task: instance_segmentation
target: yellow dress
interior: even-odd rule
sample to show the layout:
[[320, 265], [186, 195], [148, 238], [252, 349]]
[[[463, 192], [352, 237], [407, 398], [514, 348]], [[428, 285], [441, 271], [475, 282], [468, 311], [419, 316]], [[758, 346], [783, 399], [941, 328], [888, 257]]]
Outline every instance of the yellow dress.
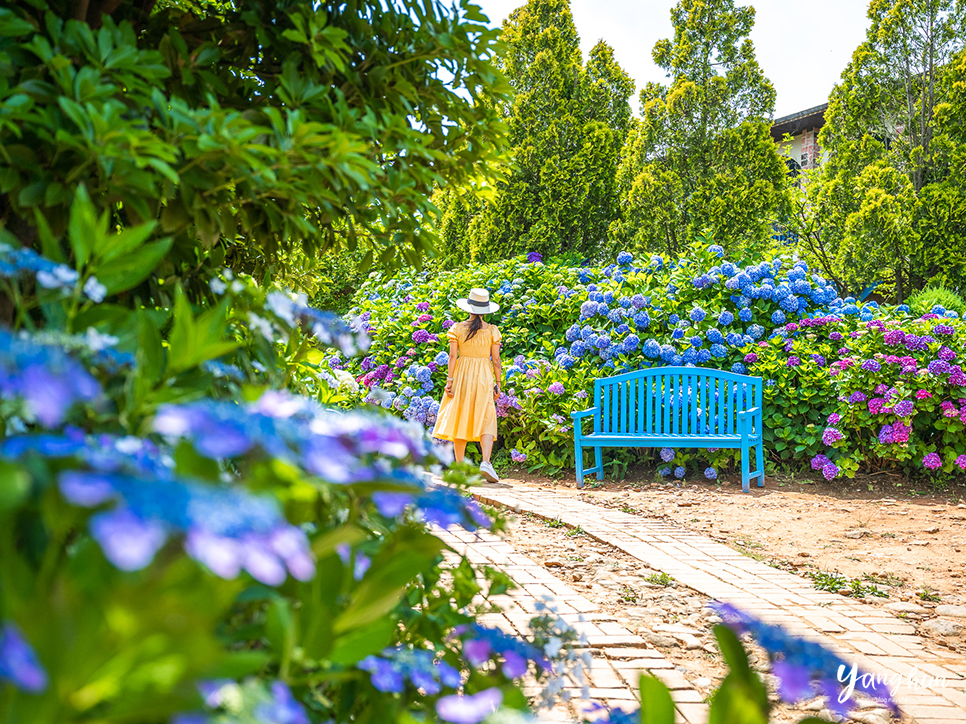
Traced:
[[458, 342], [459, 350], [453, 381], [453, 397], [443, 394], [433, 433], [434, 438], [452, 440], [479, 441], [482, 434], [497, 436], [497, 418], [493, 392], [495, 383], [491, 357], [491, 346], [501, 340], [501, 334], [496, 326], [485, 323], [472, 339], [467, 340], [469, 322], [459, 322], [448, 330], [448, 340]]

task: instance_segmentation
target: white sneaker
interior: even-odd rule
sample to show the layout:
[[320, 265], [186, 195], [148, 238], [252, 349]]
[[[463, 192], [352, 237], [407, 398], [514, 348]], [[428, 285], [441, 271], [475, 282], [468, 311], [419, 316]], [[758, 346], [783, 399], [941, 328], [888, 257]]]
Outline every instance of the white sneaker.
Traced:
[[489, 462], [482, 462], [480, 465], [480, 472], [483, 477], [490, 482], [495, 483], [500, 481], [499, 476]]

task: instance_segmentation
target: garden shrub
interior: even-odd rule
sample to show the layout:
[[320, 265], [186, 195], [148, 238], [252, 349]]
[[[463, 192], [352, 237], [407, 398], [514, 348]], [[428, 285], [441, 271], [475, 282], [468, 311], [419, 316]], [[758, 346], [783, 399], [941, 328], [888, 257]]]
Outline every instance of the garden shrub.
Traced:
[[[908, 305], [917, 316], [937, 311], [945, 312], [947, 310], [954, 311], [961, 317], [966, 315], [966, 300], [960, 295], [953, 291], [942, 286], [930, 285], [912, 295], [908, 300]], [[935, 310], [938, 306], [942, 310]]]
[[504, 573], [476, 570], [463, 558], [444, 578], [441, 553], [446, 546], [425, 524], [493, 527], [495, 523], [464, 491], [468, 479], [458, 468], [445, 473], [451, 485], [429, 486], [426, 472], [452, 458], [428, 439], [422, 426], [371, 410], [340, 410], [319, 401], [348, 406], [355, 381], [327, 364], [329, 346], [350, 357], [369, 345], [363, 332], [307, 305], [304, 298], [225, 270], [210, 281], [211, 303], [194, 309], [177, 285], [172, 307], [122, 306], [114, 292], [124, 281], [113, 261], [152, 242], [140, 226], [114, 234], [83, 192], [72, 203], [68, 237], [77, 269], [22, 247], [0, 229], [0, 295], [13, 303], [13, 328], [0, 328], [0, 648], [0, 719], [44, 724], [77, 720], [237, 724], [248, 722], [386, 722], [480, 705], [527, 708], [520, 681], [530, 675], [548, 684], [547, 697], [561, 688], [560, 678], [583, 666], [570, 644], [578, 642], [574, 630], [545, 611], [535, 618], [533, 640], [526, 641], [480, 625], [469, 607], [475, 596], [502, 593], [509, 584]]
[[[404, 275], [387, 279], [375, 274], [360, 290], [352, 313], [361, 316], [374, 340], [371, 352], [359, 362], [348, 363], [370, 400], [432, 426], [448, 358], [445, 331], [457, 320], [455, 302], [474, 286], [487, 287], [503, 308], [489, 320], [501, 327], [506, 380], [504, 397], [497, 405], [506, 444], [517, 450], [516, 461], [551, 472], [574, 466], [570, 412], [588, 407], [594, 379], [627, 370], [664, 364], [701, 364], [745, 373], [745, 347], [783, 332], [786, 321], [836, 308], [844, 317], [872, 317], [878, 309], [838, 299], [833, 288], [820, 276], [811, 274], [804, 262], [793, 263], [780, 258], [744, 267], [724, 259], [721, 247], [710, 242], [696, 247], [691, 257], [671, 264], [656, 255], [646, 263], [636, 263], [630, 253], [622, 252], [614, 264], [579, 268], [554, 260], [543, 261], [538, 254], [431, 275]], [[709, 455], [680, 452], [666, 461], [665, 473], [682, 477], [689, 467], [716, 475], [704, 462]], [[713, 464], [725, 464], [736, 458], [733, 450], [710, 452]]]

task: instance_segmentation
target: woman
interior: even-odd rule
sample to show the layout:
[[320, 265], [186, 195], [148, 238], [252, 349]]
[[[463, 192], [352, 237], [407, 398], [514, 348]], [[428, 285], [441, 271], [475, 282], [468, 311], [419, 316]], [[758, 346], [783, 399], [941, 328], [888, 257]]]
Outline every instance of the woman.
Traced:
[[457, 300], [457, 306], [470, 314], [470, 318], [451, 327], [448, 332], [450, 348], [445, 395], [441, 401], [433, 434], [435, 438], [453, 441], [456, 460], [462, 462], [467, 442], [479, 442], [482, 452], [481, 475], [491, 482], [498, 482], [499, 478], [490, 462], [493, 444], [497, 436], [497, 424], [495, 398], [499, 396], [501, 374], [500, 345], [501, 335], [497, 327], [483, 322], [483, 316], [499, 310], [499, 305], [490, 302], [486, 289], [472, 289], [467, 298]]

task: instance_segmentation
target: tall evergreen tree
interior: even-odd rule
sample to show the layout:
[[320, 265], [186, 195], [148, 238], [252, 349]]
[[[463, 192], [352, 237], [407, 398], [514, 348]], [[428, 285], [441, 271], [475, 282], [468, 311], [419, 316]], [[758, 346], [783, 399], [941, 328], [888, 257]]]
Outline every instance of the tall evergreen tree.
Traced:
[[678, 255], [697, 232], [710, 227], [721, 242], [739, 247], [755, 244], [767, 237], [773, 220], [786, 205], [786, 167], [769, 136], [768, 120], [774, 108], [775, 90], [758, 65], [749, 35], [754, 23], [754, 8], [736, 6], [734, 0], [681, 0], [671, 12], [675, 37], [658, 41], [653, 50], [654, 62], [668, 73], [669, 84], [648, 83], [640, 94], [643, 119], [632, 128], [618, 177], [621, 194], [621, 219], [612, 225], [612, 234], [623, 244]]
[[488, 202], [468, 202], [460, 192], [438, 193], [436, 200], [442, 211], [444, 262], [458, 262], [459, 250], [473, 258], [496, 258], [535, 250], [547, 254], [571, 253], [593, 257], [607, 240], [608, 227], [616, 215], [618, 198], [615, 180], [620, 152], [633, 116], [628, 102], [635, 84], [615, 60], [612, 49], [602, 41], [596, 44], [584, 65], [568, 0], [531, 0], [511, 14], [503, 28], [504, 53], [499, 62], [515, 94], [513, 101], [504, 106], [514, 163]]
[[964, 157], [958, 127], [963, 117], [962, 98], [955, 88], [963, 68], [963, 34], [966, 6], [956, 0], [872, 0], [869, 7], [870, 28], [833, 92], [819, 140], [828, 155], [827, 162], [806, 187], [797, 213], [802, 248], [847, 290], [856, 291], [869, 282], [881, 281], [900, 300], [931, 277], [958, 287], [966, 283], [966, 195], [955, 159]]

